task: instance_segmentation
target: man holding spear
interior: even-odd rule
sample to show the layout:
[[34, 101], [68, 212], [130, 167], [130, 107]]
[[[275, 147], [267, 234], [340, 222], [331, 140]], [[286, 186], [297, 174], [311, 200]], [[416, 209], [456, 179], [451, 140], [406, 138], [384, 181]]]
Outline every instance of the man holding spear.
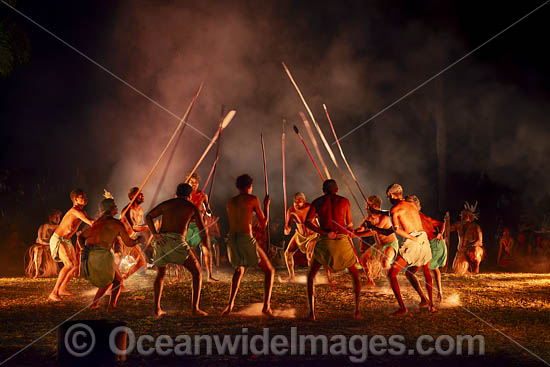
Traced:
[[[347, 268], [352, 276], [355, 294], [355, 318], [360, 318], [359, 311], [359, 299], [361, 287], [359, 274], [355, 265], [357, 259], [350, 236], [354, 236], [350, 205], [349, 199], [336, 195], [338, 188], [336, 181], [330, 179], [323, 182], [323, 189], [324, 195], [314, 200], [306, 217], [306, 226], [319, 234], [320, 238], [315, 247], [307, 279], [307, 292], [310, 311], [309, 318], [315, 321], [314, 292], [314, 279], [322, 264], [336, 272]], [[315, 222], [318, 218], [319, 225]]]
[[262, 312], [268, 316], [272, 316], [272, 312], [270, 304], [272, 290], [275, 271], [264, 250], [257, 245], [252, 233], [252, 224], [253, 214], [256, 214], [261, 226], [265, 228], [268, 221], [270, 200], [268, 194], [264, 199], [264, 211], [260, 208], [260, 204], [258, 198], [252, 194], [253, 179], [247, 173], [238, 177], [236, 181], [236, 186], [240, 193], [228, 201], [227, 206], [227, 210], [230, 228], [228, 236], [229, 240], [227, 245], [229, 261], [235, 269], [232, 280], [229, 302], [221, 315], [229, 315], [233, 310], [235, 300], [241, 280], [245, 272], [248, 267], [258, 265], [265, 274], [264, 281], [264, 303]]
[[[206, 267], [207, 277], [207, 281], [219, 281], [212, 277], [212, 258], [210, 249], [205, 242], [201, 240], [200, 231], [197, 224], [197, 220], [193, 219], [189, 224], [187, 232], [186, 241], [192, 249], [196, 248], [200, 244]], [[204, 192], [198, 189], [200, 180], [200, 176], [195, 171], [191, 176], [188, 182], [192, 188], [191, 201], [199, 210], [203, 223], [206, 223], [205, 217], [211, 214], [208, 197]]]

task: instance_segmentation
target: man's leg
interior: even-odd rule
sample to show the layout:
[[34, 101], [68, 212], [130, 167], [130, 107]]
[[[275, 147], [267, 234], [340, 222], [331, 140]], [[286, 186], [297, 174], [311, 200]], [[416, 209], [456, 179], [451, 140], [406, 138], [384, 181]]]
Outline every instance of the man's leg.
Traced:
[[371, 254], [372, 250], [372, 247], [366, 250], [361, 256], [359, 260], [361, 265], [364, 269], [367, 276], [367, 281], [366, 286], [369, 287], [374, 287], [375, 285], [374, 281], [372, 277], [372, 271], [371, 266], [372, 258]]
[[33, 259], [32, 260], [34, 264], [35, 270], [34, 278], [38, 278], [39, 274], [39, 270], [41, 265], [41, 260], [39, 263], [39, 259], [42, 259], [42, 246], [34, 246], [32, 250], [33, 255]]
[[441, 277], [441, 273], [439, 268], [437, 268], [432, 271], [433, 273], [433, 278], [435, 278], [437, 288], [438, 292], [438, 301], [441, 302], [442, 300], [442, 292]]
[[114, 279], [112, 283], [112, 287], [110, 299], [110, 305], [113, 309], [117, 307], [117, 305], [118, 299], [122, 290], [122, 277], [120, 273], [121, 272], [115, 271], [115, 275]]
[[203, 256], [204, 261], [207, 273], [207, 280], [210, 281], [219, 281], [213, 277], [212, 270], [212, 258], [210, 249], [206, 245], [205, 241], [201, 241], [201, 245]]
[[388, 278], [393, 291], [399, 306], [399, 309], [390, 315], [395, 315], [406, 314], [407, 310], [404, 304], [400, 291], [399, 282], [398, 284], [397, 276], [400, 271], [407, 266], [407, 261], [400, 256], [398, 257], [391, 267], [388, 274]]
[[230, 295], [229, 303], [222, 313], [222, 317], [223, 316], [230, 314], [233, 310], [234, 306], [234, 302], [239, 288], [240, 282], [246, 270], [243, 266], [238, 266], [235, 270], [232, 280]]
[[155, 306], [154, 313], [158, 316], [162, 316], [167, 313], [161, 309], [160, 304], [163, 288], [166, 271], [166, 267], [157, 267], [157, 276], [154, 282], [154, 308]]
[[135, 260], [136, 261], [128, 270], [122, 277], [122, 280], [126, 280], [136, 272], [146, 265], [145, 257], [143, 252], [139, 246], [139, 244], [131, 248], [130, 253]]
[[288, 281], [290, 282], [294, 282], [295, 280], [294, 263], [294, 258], [293, 258], [295, 254], [298, 249], [296, 242], [293, 237], [290, 242], [285, 252], [285, 261], [286, 265], [289, 275]]
[[392, 260], [395, 258], [396, 252], [395, 254], [395, 249], [391, 247], [387, 247], [384, 251], [382, 262], [382, 266], [385, 271], [389, 272], [390, 269], [392, 264]]
[[258, 265], [264, 273], [264, 303], [263, 307], [262, 312], [267, 315], [272, 316], [272, 311], [270, 305], [271, 298], [274, 278], [275, 271], [269, 259], [264, 251], [258, 246], [257, 250], [260, 260]]
[[[78, 262], [77, 262], [74, 248], [70, 245], [63, 245], [66, 251], [66, 253], [72, 264], [72, 270], [67, 273], [63, 281], [60, 286], [59, 290], [59, 294], [63, 296], [69, 296], [73, 294], [67, 291], [67, 287], [69, 282], [77, 271]], [[60, 258], [61, 256], [61, 246], [60, 248]]]
[[188, 258], [185, 261], [183, 265], [192, 275], [192, 314], [204, 316], [209, 315], [205, 312], [199, 308], [200, 297], [202, 282], [202, 274], [200, 265], [198, 261], [193, 252], [190, 251]]
[[354, 285], [355, 299], [355, 311], [354, 318], [358, 319], [362, 318], [360, 316], [359, 307], [359, 303], [361, 288], [361, 283], [359, 273], [355, 265], [355, 264], [348, 268], [348, 269], [352, 277], [353, 285]]
[[419, 266], [412, 266], [407, 269], [406, 269], [405, 273], [407, 278], [413, 287], [420, 297], [421, 301], [419, 304], [420, 307], [428, 307], [428, 300], [424, 293], [423, 292], [419, 282], [415, 274], [419, 270]]
[[66, 249], [66, 245], [63, 243], [59, 243], [59, 256], [62, 261], [64, 265], [60, 271], [55, 285], [52, 291], [49, 296], [50, 300], [59, 301], [60, 299], [60, 290], [63, 283], [69, 273], [74, 271], [74, 267], [73, 263], [70, 258]]
[[423, 266], [424, 278], [425, 276], [426, 284], [426, 288], [428, 293], [429, 303], [429, 311], [431, 312], [435, 312], [435, 308], [433, 302], [433, 296], [432, 277], [430, 272], [429, 263], [429, 262]]
[[308, 272], [307, 279], [307, 292], [308, 300], [310, 311], [308, 318], [311, 320], [315, 320], [315, 298], [314, 285], [315, 277], [321, 266], [321, 264], [314, 259], [313, 259]]

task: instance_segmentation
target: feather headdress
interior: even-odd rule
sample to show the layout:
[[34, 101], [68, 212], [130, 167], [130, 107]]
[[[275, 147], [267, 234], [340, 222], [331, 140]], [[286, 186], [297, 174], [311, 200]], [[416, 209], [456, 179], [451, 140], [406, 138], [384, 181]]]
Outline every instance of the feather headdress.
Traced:
[[461, 213], [461, 215], [464, 215], [466, 213], [472, 215], [473, 219], [476, 220], [478, 219], [480, 214], [479, 211], [477, 211], [478, 202], [477, 201], [472, 205], [465, 201], [464, 208]]

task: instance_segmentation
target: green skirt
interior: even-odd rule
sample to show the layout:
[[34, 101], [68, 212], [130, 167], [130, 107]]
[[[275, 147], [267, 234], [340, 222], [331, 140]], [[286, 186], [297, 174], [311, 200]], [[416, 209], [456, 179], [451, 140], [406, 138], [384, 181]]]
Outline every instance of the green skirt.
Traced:
[[237, 267], [242, 266], [246, 267], [255, 266], [259, 263], [259, 257], [257, 251], [257, 243], [253, 236], [246, 234], [231, 234], [229, 237], [229, 241], [227, 245], [228, 255], [229, 260], [232, 266], [236, 268]]
[[330, 239], [325, 236], [321, 236], [317, 242], [314, 250], [313, 257], [316, 261], [332, 270], [332, 271], [337, 272], [350, 267], [355, 264], [357, 260], [352, 242], [347, 235], [338, 234], [336, 239]]
[[103, 288], [112, 283], [115, 277], [115, 269], [114, 258], [110, 250], [98, 247], [88, 246], [83, 253], [82, 260], [85, 278], [90, 281], [91, 284], [99, 288]]
[[182, 234], [178, 233], [167, 232], [161, 234], [165, 242], [165, 244], [158, 243], [157, 241], [153, 241], [153, 247], [154, 251], [153, 256], [153, 264], [159, 267], [164, 267], [169, 264], [183, 265], [189, 256], [190, 251], [189, 246], [183, 238]]
[[435, 238], [430, 241], [430, 245], [432, 254], [432, 258], [430, 262], [430, 270], [434, 270], [438, 268], [442, 267], [446, 264], [447, 258], [447, 250], [446, 245], [444, 240], [438, 240]]
[[200, 231], [196, 223], [197, 222], [191, 221], [193, 222], [189, 222], [188, 226], [185, 240], [189, 246], [190, 247], [195, 247], [200, 245], [201, 244], [201, 240]]

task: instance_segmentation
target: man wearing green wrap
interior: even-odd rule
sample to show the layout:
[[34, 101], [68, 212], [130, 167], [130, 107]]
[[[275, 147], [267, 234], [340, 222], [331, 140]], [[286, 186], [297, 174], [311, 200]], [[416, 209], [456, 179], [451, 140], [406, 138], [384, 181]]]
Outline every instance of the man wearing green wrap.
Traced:
[[[176, 197], [163, 202], [151, 210], [146, 217], [146, 222], [153, 236], [153, 245], [154, 251], [153, 264], [157, 266], [157, 276], [154, 283], [154, 312], [158, 317], [167, 313], [160, 308], [160, 303], [166, 271], [166, 265], [170, 263], [184, 266], [192, 275], [192, 315], [208, 315], [205, 311], [200, 310], [199, 305], [202, 277], [200, 265], [196, 257], [185, 240], [189, 224], [194, 218], [200, 230], [200, 235], [207, 245], [209, 245], [209, 239], [204, 227], [200, 213], [197, 207], [190, 202], [190, 197], [192, 190], [190, 185], [182, 183], [177, 186]], [[162, 216], [162, 223], [158, 232], [155, 227], [153, 219]]]
[[[219, 281], [213, 277], [212, 272], [212, 254], [210, 250], [210, 246], [208, 244], [201, 240], [200, 231], [196, 220], [192, 219], [188, 226], [186, 240], [189, 245], [198, 257], [198, 252], [196, 252], [200, 244], [207, 274], [207, 281]], [[192, 187], [192, 192], [190, 196], [190, 200], [199, 210], [203, 223], [207, 223], [206, 217], [212, 215], [209, 204], [208, 196], [199, 189], [200, 177], [195, 171], [187, 183]]]
[[[361, 256], [362, 266], [367, 265], [368, 270], [370, 270], [372, 259], [381, 258], [381, 266], [387, 272], [397, 257], [399, 249], [398, 241], [392, 227], [392, 223], [390, 217], [381, 212], [381, 198], [375, 194], [367, 198], [367, 216], [361, 226], [355, 230], [355, 234], [360, 237], [374, 236], [376, 243], [380, 245], [380, 249], [376, 247], [372, 246]], [[368, 280], [367, 286], [375, 286], [372, 278]], [[380, 250], [381, 254], [373, 253]], [[370, 271], [366, 272], [370, 275]]]
[[[359, 300], [361, 285], [356, 263], [357, 259], [350, 236], [354, 236], [349, 199], [336, 195], [338, 188], [336, 181], [330, 179], [323, 182], [323, 189], [324, 195], [314, 200], [306, 217], [306, 226], [315, 232], [319, 233], [320, 237], [315, 247], [307, 278], [307, 292], [310, 311], [309, 318], [315, 321], [314, 292], [314, 279], [322, 264], [336, 273], [347, 268], [352, 276], [355, 294], [355, 318], [360, 318], [359, 311]], [[319, 225], [315, 222], [318, 218]]]
[[268, 194], [264, 199], [264, 212], [260, 207], [259, 199], [255, 196], [251, 194], [253, 181], [252, 177], [247, 174], [238, 177], [236, 181], [236, 186], [239, 191], [238, 195], [230, 199], [227, 204], [227, 210], [230, 228], [228, 236], [229, 240], [227, 246], [229, 260], [231, 264], [235, 269], [233, 276], [228, 306], [224, 309], [222, 316], [230, 314], [233, 310], [235, 300], [241, 280], [245, 272], [248, 267], [258, 265], [264, 273], [264, 302], [262, 311], [265, 315], [272, 316], [272, 311], [270, 305], [274, 276], [274, 269], [269, 259], [266, 254], [260, 246], [258, 246], [252, 234], [252, 225], [253, 215], [256, 214], [260, 227], [265, 228], [268, 221], [270, 200]]
[[109, 305], [115, 309], [120, 294], [122, 277], [115, 267], [114, 259], [111, 249], [116, 238], [120, 238], [126, 246], [133, 247], [138, 243], [130, 238], [125, 227], [120, 220], [112, 217], [117, 214], [118, 209], [113, 199], [107, 198], [100, 202], [100, 209], [101, 215], [92, 225], [81, 232], [77, 238], [79, 245], [85, 244], [83, 256], [83, 267], [86, 278], [95, 286], [98, 288], [92, 304], [90, 305], [89, 309], [98, 309], [100, 300], [107, 290], [112, 287]]

